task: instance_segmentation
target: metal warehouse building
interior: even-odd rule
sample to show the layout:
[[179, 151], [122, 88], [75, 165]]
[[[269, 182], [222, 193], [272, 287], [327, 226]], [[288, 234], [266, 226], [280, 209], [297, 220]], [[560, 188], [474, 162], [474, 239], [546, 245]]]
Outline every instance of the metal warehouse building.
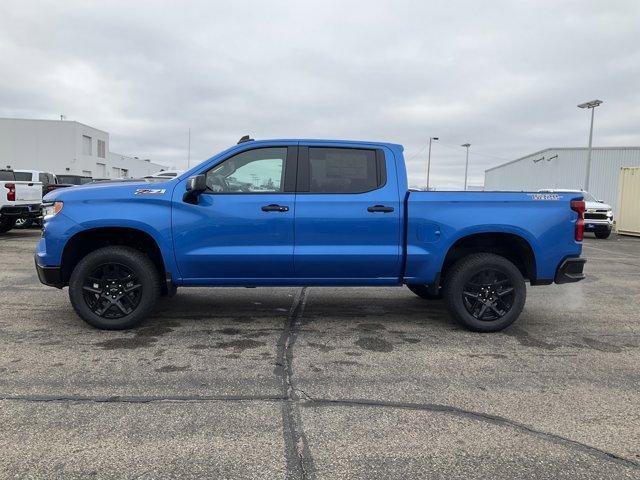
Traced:
[[0, 118], [0, 168], [24, 169], [45, 171], [57, 174], [73, 174], [90, 176], [96, 178], [121, 178], [140, 177], [154, 173], [166, 167], [149, 161], [115, 153], [109, 151], [109, 133], [74, 121]]
[[[548, 188], [582, 189], [585, 179], [588, 148], [548, 148], [507, 163], [485, 170], [485, 190], [532, 191]], [[589, 191], [597, 198], [601, 199], [612, 206], [617, 213], [618, 191], [618, 184], [621, 167], [640, 166], [640, 147], [593, 147], [592, 154]]]

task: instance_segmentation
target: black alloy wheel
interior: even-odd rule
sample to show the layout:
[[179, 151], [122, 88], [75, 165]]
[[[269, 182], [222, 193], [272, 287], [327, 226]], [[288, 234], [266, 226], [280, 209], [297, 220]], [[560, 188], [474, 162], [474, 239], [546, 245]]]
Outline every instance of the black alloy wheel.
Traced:
[[448, 310], [454, 319], [467, 329], [478, 332], [497, 332], [512, 324], [519, 316], [523, 309], [526, 299], [526, 287], [522, 272], [509, 260], [502, 256], [488, 252], [471, 254], [462, 258], [445, 272], [444, 300]]
[[152, 311], [161, 292], [160, 273], [153, 261], [144, 253], [131, 247], [115, 245], [100, 248], [84, 256], [73, 269], [69, 282], [69, 298], [74, 309], [81, 318], [94, 327], [109, 330], [119, 330], [132, 328], [140, 324]]
[[498, 270], [489, 268], [476, 274], [468, 281], [464, 285], [462, 293], [464, 305], [467, 311], [476, 319], [482, 321], [493, 321], [498, 320], [506, 315], [511, 309], [513, 305], [515, 290], [510, 278]]
[[95, 315], [108, 319], [118, 319], [130, 314], [138, 307], [143, 293], [143, 288], [133, 270], [125, 265], [118, 263], [107, 263], [98, 266], [85, 278], [83, 286], [83, 295], [85, 303]]

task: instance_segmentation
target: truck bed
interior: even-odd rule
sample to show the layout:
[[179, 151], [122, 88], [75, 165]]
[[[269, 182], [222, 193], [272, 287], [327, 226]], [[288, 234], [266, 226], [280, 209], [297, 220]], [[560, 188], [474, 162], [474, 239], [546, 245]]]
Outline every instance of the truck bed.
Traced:
[[574, 240], [574, 231], [578, 216], [570, 207], [570, 201], [581, 198], [580, 194], [543, 194], [536, 192], [425, 192], [409, 191], [406, 200], [406, 243], [405, 283], [432, 283], [437, 277], [450, 247], [460, 239], [474, 234], [481, 235], [487, 232], [515, 235], [525, 240], [535, 253], [535, 278], [530, 279], [538, 283], [548, 283], [553, 280], [557, 267], [563, 259], [581, 255], [581, 243]]

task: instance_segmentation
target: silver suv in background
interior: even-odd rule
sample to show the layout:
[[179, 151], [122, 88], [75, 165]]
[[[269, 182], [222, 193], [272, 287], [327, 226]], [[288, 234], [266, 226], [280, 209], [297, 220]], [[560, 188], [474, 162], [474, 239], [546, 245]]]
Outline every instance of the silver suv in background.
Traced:
[[585, 211], [584, 216], [585, 228], [585, 232], [593, 232], [598, 239], [605, 239], [609, 237], [612, 230], [614, 221], [612, 207], [598, 199], [588, 192], [583, 190], [567, 189], [543, 189], [538, 192], [558, 193], [561, 192], [573, 192], [583, 194], [585, 203]]

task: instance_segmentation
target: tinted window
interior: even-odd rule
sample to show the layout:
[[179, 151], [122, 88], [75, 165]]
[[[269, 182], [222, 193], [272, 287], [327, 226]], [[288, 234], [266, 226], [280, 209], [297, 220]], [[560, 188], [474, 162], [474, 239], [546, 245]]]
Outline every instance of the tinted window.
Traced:
[[282, 192], [284, 187], [284, 176], [287, 147], [275, 147], [250, 150], [231, 157], [207, 172], [206, 177], [206, 183], [209, 190], [215, 192], [229, 192], [233, 193], [254, 192]]
[[0, 180], [7, 180], [14, 181], [16, 180], [13, 171], [1, 170], [0, 171]]
[[32, 181], [32, 174], [29, 172], [14, 172], [16, 181]]
[[309, 162], [310, 178], [309, 191], [313, 193], [359, 193], [374, 190], [379, 186], [376, 156], [375, 150], [333, 148], [309, 148]]

